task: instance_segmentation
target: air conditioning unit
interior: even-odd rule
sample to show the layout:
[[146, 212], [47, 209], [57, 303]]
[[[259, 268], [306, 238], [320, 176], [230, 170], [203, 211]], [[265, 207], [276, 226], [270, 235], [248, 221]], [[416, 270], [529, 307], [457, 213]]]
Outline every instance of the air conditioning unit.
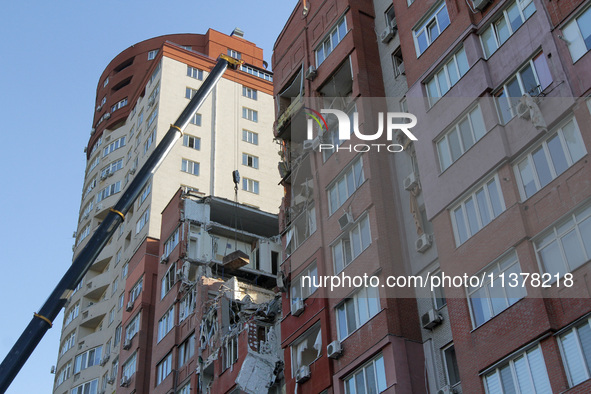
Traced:
[[420, 253], [423, 253], [428, 250], [431, 246], [432, 245], [431, 236], [425, 233], [424, 233], [416, 240], [415, 245], [416, 251]]
[[87, 153], [87, 147], [84, 147], [83, 152], [86, 153]]
[[476, 10], [481, 11], [490, 3], [490, 0], [473, 0], [473, 5]]
[[458, 392], [453, 388], [452, 388], [448, 385], [441, 387], [437, 392], [437, 394], [452, 394]]
[[132, 168], [129, 172], [131, 175], [135, 174], [136, 170], [135, 166], [134, 168]]
[[298, 316], [302, 314], [304, 310], [305, 306], [304, 301], [301, 299], [299, 299], [295, 301], [297, 302], [291, 304], [291, 314], [294, 316]]
[[345, 212], [338, 220], [340, 227], [341, 231], [343, 231], [350, 226], [353, 222], [353, 218], [351, 213], [349, 212]]
[[91, 135], [93, 135], [96, 131], [96, 129], [94, 128], [92, 128], [90, 134]]
[[160, 262], [162, 264], [164, 264], [168, 262], [169, 260], [168, 256], [163, 254], [161, 257]]
[[109, 119], [111, 116], [111, 114], [110, 113], [106, 113], [104, 117], [105, 120]]
[[107, 365], [106, 364], [110, 358], [110, 354], [105, 355], [101, 360], [100, 363], [101, 366]]
[[98, 204], [96, 207], [96, 212], [98, 212], [102, 210], [102, 204]]
[[151, 99], [150, 97], [147, 104], [149, 108], [150, 107], [154, 104], [155, 100], [154, 96], [153, 98], [152, 96]]
[[98, 393], [101, 394], [105, 394], [105, 390], [102, 390]]
[[320, 144], [320, 139], [317, 137], [312, 140], [304, 140], [303, 145], [303, 150], [305, 151], [312, 150], [316, 150], [319, 148]]
[[111, 377], [107, 379], [107, 383], [111, 385], [115, 383], [115, 377]]
[[417, 177], [415, 175], [413, 171], [412, 173], [407, 176], [404, 181], [404, 189], [408, 191], [418, 185]]
[[84, 219], [88, 218], [90, 213], [88, 212], [87, 212], [83, 215], [83, 219]]
[[305, 77], [306, 79], [311, 81], [315, 79], [317, 75], [317, 71], [315, 66], [311, 65], [307, 70], [305, 74]]
[[343, 351], [342, 346], [340, 341], [336, 340], [332, 342], [327, 346], [327, 356], [330, 358], [337, 359], [342, 355]]
[[431, 309], [421, 317], [421, 321], [424, 329], [431, 329], [436, 326], [440, 324], [443, 320], [443, 317], [433, 309]]
[[304, 365], [297, 370], [295, 379], [297, 383], [302, 383], [308, 380], [309, 380], [311, 375], [309, 366]]
[[394, 36], [396, 32], [396, 27], [391, 26], [387, 26], [385, 30], [381, 33], [380, 38], [382, 43], [386, 43], [390, 41]]
[[128, 387], [130, 382], [130, 379], [128, 377], [124, 376], [121, 379], [120, 387]]
[[128, 312], [132, 310], [134, 305], [134, 300], [130, 300], [127, 305], [126, 307], [126, 311], [128, 311]]
[[129, 350], [131, 347], [132, 343], [131, 339], [126, 339], [123, 345], [123, 349], [125, 350]]
[[400, 63], [398, 66], [398, 71], [400, 75], [405, 75], [405, 67], [404, 63]]
[[518, 116], [523, 119], [527, 120], [531, 120], [530, 107], [534, 102], [530, 95], [526, 93], [520, 99], [516, 107], [516, 111]]

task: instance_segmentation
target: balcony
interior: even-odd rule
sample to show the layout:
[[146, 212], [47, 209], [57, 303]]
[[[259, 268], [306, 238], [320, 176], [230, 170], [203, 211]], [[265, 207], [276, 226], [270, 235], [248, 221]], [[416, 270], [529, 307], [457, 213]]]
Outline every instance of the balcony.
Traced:
[[106, 272], [90, 278], [86, 278], [86, 286], [84, 292], [84, 296], [91, 299], [98, 300], [102, 295], [105, 291], [109, 285], [111, 281], [111, 274], [108, 272]]
[[108, 301], [102, 301], [98, 303], [90, 303], [86, 309], [82, 313], [82, 319], [80, 325], [82, 327], [93, 329], [97, 328], [109, 310], [110, 304]]

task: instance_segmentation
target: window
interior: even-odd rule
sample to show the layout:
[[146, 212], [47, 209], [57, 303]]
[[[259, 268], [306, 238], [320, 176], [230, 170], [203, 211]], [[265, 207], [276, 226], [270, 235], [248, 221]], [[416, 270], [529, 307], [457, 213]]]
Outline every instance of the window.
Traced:
[[88, 172], [92, 171], [99, 163], [100, 161], [100, 156], [97, 156], [91, 163], [89, 167]]
[[227, 52], [228, 56], [229, 56], [236, 59], [240, 60], [241, 58], [241, 53], [236, 51], [232, 49], [228, 49]]
[[395, 16], [394, 7], [391, 5], [385, 12], [384, 14], [387, 26], [392, 27], [392, 28], [396, 27], [396, 23]]
[[71, 360], [57, 372], [56, 377], [56, 387], [60, 385], [71, 376], [72, 364]]
[[201, 126], [202, 124], [202, 115], [198, 113], [196, 113], [191, 117], [190, 122], [190, 123], [197, 126]]
[[157, 366], [157, 380], [156, 384], [158, 385], [171, 373], [172, 361], [172, 353], [169, 353]]
[[111, 107], [111, 112], [115, 112], [116, 110], [121, 108], [127, 105], [128, 103], [128, 99], [126, 98], [122, 100], [121, 100]]
[[152, 125], [156, 118], [158, 114], [158, 108], [156, 108], [151, 114], [149, 118], [148, 117], [147, 126], [145, 127], [149, 128]]
[[203, 71], [199, 69], [189, 66], [187, 66], [187, 76], [200, 80], [203, 80]]
[[143, 117], [144, 115], [143, 110], [138, 116], [138, 128], [139, 130], [139, 126], [143, 123]]
[[307, 204], [306, 208], [299, 213], [295, 218], [292, 218], [292, 222], [289, 229], [286, 234], [286, 246], [285, 250], [287, 255], [289, 255], [295, 250], [310, 236], [316, 231], [316, 223], [315, 204], [312, 202]]
[[158, 322], [158, 342], [164, 338], [168, 332], [170, 332], [174, 326], [174, 313], [175, 309], [173, 305], [164, 315]]
[[257, 169], [259, 168], [259, 158], [255, 156], [246, 153], [242, 153], [242, 163], [243, 165]]
[[66, 314], [64, 321], [64, 327], [66, 326], [78, 316], [79, 312], [80, 301], [72, 307], [69, 310]]
[[[339, 140], [339, 131], [337, 127], [329, 127], [330, 131], [323, 137], [327, 139], [326, 143], [331, 146], [327, 148], [322, 150], [323, 156], [323, 161], [326, 162], [332, 155], [337, 149], [336, 147], [341, 145], [345, 140]], [[351, 127], [350, 132], [351, 136], [353, 134], [354, 114], [357, 112], [355, 104], [350, 109], [346, 111], [349, 118]], [[330, 120], [328, 125], [331, 125]]]
[[248, 98], [250, 99], [257, 100], [257, 90], [244, 86], [243, 87], [243, 96]]
[[522, 96], [527, 93], [533, 96], [538, 96], [552, 81], [552, 79], [543, 53], [540, 53], [530, 61], [502, 86], [498, 92], [493, 95], [496, 97], [498, 111], [501, 122], [505, 124], [511, 120], [516, 114], [516, 108], [519, 101]]
[[112, 294], [110, 295], [114, 295], [117, 290], [118, 284], [118, 278], [116, 278], [112, 283]]
[[[152, 92], [148, 98], [148, 107], [154, 104], [156, 98], [159, 93], [160, 89], [160, 85], [159, 83], [153, 88]], [[130, 136], [133, 135], [133, 127], [130, 133]]]
[[544, 272], [555, 274], [563, 275], [568, 272], [572, 272], [591, 259], [591, 205], [587, 204], [547, 231], [541, 234], [534, 243], [538, 258]]
[[106, 87], [108, 85], [109, 81], [109, 77], [107, 76], [108, 77], [104, 80], [103, 87]]
[[148, 85], [152, 83], [156, 78], [161, 68], [161, 66], [162, 62], [160, 61], [153, 72], [148, 83]]
[[458, 51], [437, 71], [433, 77], [426, 82], [426, 89], [429, 100], [430, 106], [432, 106], [455, 85], [462, 76], [468, 71], [469, 67], [464, 48], [463, 47]]
[[177, 227], [177, 228], [164, 244], [164, 256], [169, 256], [173, 249], [178, 245], [179, 241], [180, 227]]
[[[526, 290], [522, 285], [520, 264], [516, 252], [513, 251], [485, 268], [482, 273], [478, 274], [481, 278], [481, 287], [467, 287], [474, 327], [478, 327], [500, 313], [526, 296]], [[509, 283], [512, 274], [518, 278], [518, 286], [512, 287], [508, 285], [503, 285], [503, 277]], [[494, 278], [489, 277], [494, 272]]]
[[531, 393], [550, 393], [551, 389], [541, 349], [539, 346], [531, 350], [522, 353], [507, 363], [503, 364], [496, 368], [491, 372], [484, 376], [484, 383], [488, 394], [499, 394], [512, 392]]
[[176, 282], [175, 273], [176, 269], [174, 264], [171, 265], [171, 266], [163, 277], [161, 281], [161, 299], [163, 299], [165, 295], [169, 292]]
[[481, 111], [480, 106], [476, 106], [448, 131], [443, 136], [437, 143], [437, 148], [441, 171], [445, 170], [485, 135], [486, 131]]
[[195, 89], [189, 88], [191, 87], [186, 87], [185, 96], [185, 98], [190, 99], [197, 93], [197, 90]]
[[242, 131], [242, 140], [249, 143], [256, 145], [258, 145], [258, 134], [254, 132], [244, 129]]
[[90, 233], [90, 223], [86, 225], [81, 232], [78, 237], [78, 240], [76, 244], [79, 245]]
[[249, 192], [256, 194], [259, 194], [259, 183], [258, 181], [247, 178], [243, 178], [242, 181], [242, 189]]
[[187, 318], [195, 309], [196, 303], [195, 294], [194, 290], [192, 290], [187, 292], [181, 300], [179, 304], [179, 322]]
[[242, 112], [242, 116], [243, 118], [254, 122], [258, 122], [258, 112], [254, 110], [244, 107], [243, 106]]
[[119, 159], [111, 163], [107, 166], [102, 169], [101, 172], [101, 178], [105, 178], [111, 174], [112, 174], [121, 169], [123, 165], [123, 159]]
[[178, 394], [190, 394], [191, 392], [191, 385], [189, 381], [188, 383], [179, 389]]
[[98, 379], [94, 379], [94, 380], [82, 384], [71, 389], [70, 394], [97, 394], [98, 390]]
[[226, 370], [228, 368], [233, 364], [237, 362], [238, 358], [238, 336], [233, 336], [224, 343], [222, 350], [222, 370]]
[[584, 55], [591, 47], [591, 8], [587, 8], [584, 12], [570, 22], [561, 30], [567, 43], [573, 62], [574, 63]]
[[135, 353], [123, 364], [122, 369], [122, 378], [126, 378], [129, 379], [136, 372], [136, 368], [137, 352], [133, 352]]
[[381, 354], [379, 356], [367, 363], [349, 376], [344, 379], [345, 387], [345, 394], [351, 394], [378, 393], [387, 389], [386, 376], [383, 357]]
[[139, 328], [140, 320], [141, 313], [138, 313], [130, 322], [127, 326], [126, 329], [126, 340], [130, 340], [139, 332]]
[[143, 286], [143, 278], [141, 278], [134, 286], [130, 291], [129, 294], [129, 302], [134, 302], [139, 296], [142, 290]]
[[114, 380], [117, 376], [118, 372], [118, 368], [119, 360], [117, 356], [114, 361], [112, 363], [112, 369], [111, 367], [112, 373], [112, 377]]
[[[446, 305], [446, 299], [443, 286], [435, 286], [433, 289], [433, 297], [434, 305], [435, 309], [439, 309]], [[435, 276], [440, 278], [440, 282], [438, 283], [443, 283], [441, 279], [442, 279], [442, 275], [441, 271], [439, 271], [435, 273], [431, 276], [435, 277]]]
[[199, 163], [186, 159], [182, 159], [182, 162], [181, 171], [194, 175], [198, 176], [199, 174]]
[[352, 297], [345, 299], [336, 309], [337, 313], [338, 333], [341, 341], [347, 337], [356, 330], [363, 325], [379, 312], [380, 308], [380, 301], [377, 287], [369, 287], [363, 288], [355, 293]]
[[[124, 302], [124, 293], [122, 293], [119, 298], [118, 300], [118, 304], [117, 306], [119, 311], [123, 306]], [[127, 264], [123, 267], [124, 271], [128, 270], [127, 269], [128, 262]], [[126, 275], [126, 271], [125, 273], [124, 275]]]
[[570, 387], [577, 385], [591, 377], [590, 371], [591, 365], [591, 323], [588, 317], [581, 323], [566, 332], [559, 337], [560, 348], [564, 366], [568, 376]]
[[99, 202], [114, 194], [115, 194], [121, 191], [121, 181], [118, 181], [108, 186], [102, 190], [97, 194], [97, 202]]
[[64, 340], [61, 347], [60, 352], [60, 356], [64, 355], [67, 351], [73, 347], [75, 343], [75, 338], [76, 334], [74, 330], [73, 332], [68, 335]]
[[108, 324], [111, 325], [109, 324], [113, 323], [115, 314], [115, 307], [112, 307], [109, 313]]
[[481, 33], [480, 37], [485, 56], [489, 58], [512, 34], [536, 11], [535, 6], [532, 0], [518, 0], [510, 5], [490, 26]]
[[156, 128], [154, 128], [148, 137], [144, 145], [144, 155], [146, 154], [155, 140], [156, 138]]
[[329, 205], [330, 216], [340, 207], [344, 204], [347, 199], [356, 191], [365, 180], [364, 176], [362, 160], [360, 157], [351, 164], [344, 174], [339, 176], [328, 189]]
[[499, 186], [498, 176], [495, 175], [472, 193], [457, 206], [451, 209], [452, 225], [453, 225], [456, 242], [456, 246], [459, 246], [503, 212], [505, 208], [501, 190]]
[[413, 30], [413, 34], [417, 56], [418, 57], [428, 48], [450, 23], [449, 17], [445, 1], [426, 19], [426, 21], [418, 28]]
[[451, 386], [453, 386], [459, 383], [461, 379], [460, 378], [455, 349], [453, 344], [442, 350], [448, 384]]
[[329, 56], [337, 45], [342, 41], [347, 32], [346, 18], [342, 18], [337, 24], [316, 49], [315, 51], [316, 63], [317, 67], [321, 65], [325, 59]]
[[122, 327], [120, 323], [116, 328], [115, 333], [113, 345], [114, 347], [118, 346], [118, 345], [121, 341]]
[[158, 50], [152, 50], [148, 52], [148, 60], [152, 60], [155, 59], [156, 56], [158, 52]]
[[272, 82], [273, 80], [272, 74], [269, 73], [259, 69], [254, 68], [254, 67], [243, 64], [240, 66], [240, 70], [265, 80], [270, 81]]
[[401, 75], [405, 74], [404, 64], [401, 52], [399, 49], [392, 54], [392, 62], [394, 74], [395, 78], [396, 78]]
[[292, 362], [292, 377], [294, 377], [298, 369], [303, 366], [309, 366], [317, 359], [321, 356], [323, 347], [322, 344], [322, 336], [320, 323], [318, 323], [303, 334], [290, 346], [290, 350]]
[[149, 183], [143, 190], [141, 194], [140, 195], [139, 205], [141, 205], [146, 199], [150, 193], [151, 191], [151, 183]]
[[183, 137], [183, 146], [191, 148], [196, 150], [200, 150], [200, 138], [188, 135], [189, 134], [184, 134]]
[[149, 207], [148, 207], [145, 212], [141, 215], [139, 220], [137, 221], [136, 226], [136, 234], [138, 234], [144, 227], [148, 221], [149, 219]]
[[[318, 284], [318, 278], [317, 263], [313, 262], [296, 278], [292, 281], [290, 295], [292, 305], [299, 300], [304, 300], [314, 293], [318, 288], [313, 284]], [[307, 277], [304, 281], [303, 277]]]
[[125, 146], [125, 136], [123, 136], [110, 144], [106, 147], [104, 149], [103, 153], [103, 157], [104, 157], [116, 150]]
[[83, 370], [92, 366], [100, 364], [101, 357], [102, 351], [102, 346], [98, 346], [83, 353], [76, 356], [75, 360], [74, 369], [74, 374], [78, 373]]
[[184, 341], [179, 347], [178, 354], [178, 367], [179, 369], [184, 365], [194, 356], [195, 344], [195, 334], [192, 334], [189, 338]]
[[356, 223], [350, 231], [344, 234], [342, 238], [338, 240], [332, 248], [335, 269], [335, 273], [339, 273], [341, 271], [366, 249], [371, 243], [371, 239], [368, 216], [366, 215]]
[[515, 165], [514, 169], [520, 189], [520, 193], [523, 201], [528, 198], [544, 187], [580, 159], [586, 154], [585, 146], [576, 122], [573, 118], [560, 128], [539, 144], [519, 162]]

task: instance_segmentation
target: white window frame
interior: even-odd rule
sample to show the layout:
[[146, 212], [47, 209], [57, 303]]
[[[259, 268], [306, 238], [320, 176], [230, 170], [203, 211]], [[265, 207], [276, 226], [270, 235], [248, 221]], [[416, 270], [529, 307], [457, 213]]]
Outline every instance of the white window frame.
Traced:
[[80, 302], [77, 302], [75, 305], [70, 308], [66, 314], [63, 325], [65, 327], [77, 317], [79, 313]]
[[142, 291], [143, 287], [143, 276], [142, 278], [136, 282], [136, 283], [130, 291], [129, 294], [129, 302], [134, 302], [138, 298]]
[[62, 356], [75, 345], [76, 333], [77, 332], [73, 331], [71, 333], [66, 336], [64, 340], [60, 349], [60, 356]]
[[150, 207], [148, 207], [140, 217], [136, 224], [136, 234], [139, 234], [145, 226], [148, 221], [149, 221], [149, 215]]
[[202, 115], [198, 113], [194, 113], [190, 120], [190, 124], [197, 126], [202, 126]]
[[175, 324], [175, 305], [173, 304], [164, 314], [158, 321], [158, 336], [157, 341], [159, 342], [174, 328]]
[[198, 150], [200, 150], [201, 145], [201, 141], [199, 137], [196, 137], [185, 133], [183, 136], [183, 146], [193, 149]]
[[[480, 277], [480, 287], [466, 287], [467, 296], [473, 329], [486, 323], [527, 296], [527, 291], [522, 280], [520, 262], [516, 251], [513, 249], [494, 261], [488, 265], [480, 272], [476, 276]], [[483, 321], [478, 322], [476, 318], [475, 307], [475, 300], [484, 300], [485, 304], [479, 303], [481, 307], [488, 307], [488, 319], [486, 315], [483, 311]], [[493, 304], [493, 298], [497, 304], [502, 298], [505, 302], [505, 306]], [[517, 274], [516, 281], [512, 279], [511, 274]], [[495, 307], [504, 307], [495, 313]], [[493, 280], [491, 280], [490, 274], [494, 274]], [[511, 284], [518, 284], [514, 287], [509, 285]], [[478, 293], [483, 291], [483, 295]]]
[[316, 47], [314, 52], [315, 54], [316, 67], [319, 67], [334, 50], [336, 47], [344, 38], [348, 33], [346, 18], [347, 19], [344, 15], [334, 26], [326, 36], [321, 40], [320, 44]]
[[[378, 393], [385, 391], [388, 387], [383, 355], [381, 353], [354, 371], [343, 379], [344, 387], [344, 394], [357, 394], [356, 385], [354, 379], [360, 372], [361, 374], [362, 372], [365, 392], [370, 392], [367, 385], [368, 379], [368, 372], [373, 371], [374, 379], [375, 387]], [[372, 368], [367, 368], [372, 365]]]
[[[425, 82], [425, 87], [431, 108], [442, 97], [457, 84], [462, 77], [467, 73], [470, 67], [467, 59], [465, 50], [462, 45], [446, 62], [446, 63], [437, 70], [432, 77]], [[433, 82], [436, 89], [436, 95], [433, 95], [429, 87]], [[460, 61], [464, 60], [467, 68], [463, 71], [460, 67]], [[458, 77], [454, 83], [451, 76], [452, 71]], [[445, 79], [446, 89], [441, 85], [441, 78]], [[464, 59], [460, 59], [462, 55]]]
[[253, 122], [258, 122], [258, 111], [255, 110], [250, 108], [244, 107], [242, 107], [242, 118]]
[[258, 157], [248, 153], [243, 152], [242, 155], [242, 165], [255, 169], [259, 169], [259, 159]]
[[181, 171], [195, 176], [199, 176], [200, 166], [200, 164], [191, 160], [183, 158], [182, 160]]
[[136, 373], [137, 367], [136, 362], [137, 364], [137, 350], [135, 353], [126, 360], [122, 367], [122, 378], [124, 378], [128, 379]]
[[[348, 266], [372, 244], [371, 230], [370, 228], [369, 215], [365, 212], [357, 220], [351, 228], [340, 236], [331, 246], [332, 251], [334, 272], [337, 274], [344, 270]], [[355, 254], [354, 246], [355, 242], [352, 237], [359, 237], [357, 241], [360, 248], [359, 253]], [[364, 246], [363, 223], [367, 229], [367, 233], [366, 237], [368, 242]], [[342, 261], [338, 262], [338, 256], [342, 257]], [[348, 256], [350, 256], [350, 261], [346, 261]], [[341, 250], [337, 255], [336, 250]], [[346, 254], [347, 250], [350, 254]]]
[[[346, 169], [333, 180], [327, 189], [327, 194], [329, 205], [329, 216], [333, 215], [360, 187], [365, 181], [362, 156], [360, 156], [349, 164]], [[345, 194], [341, 197], [339, 187], [342, 183]], [[350, 185], [348, 181], [352, 181], [353, 185], [352, 189], [350, 191]], [[337, 203], [332, 200], [333, 192]]]
[[141, 318], [141, 311], [134, 316], [128, 324], [125, 329], [125, 339], [127, 340], [131, 340], [139, 331], [140, 324]]
[[256, 101], [258, 92], [254, 89], [246, 86], [243, 86], [243, 94], [242, 92], [243, 97], [245, 97]]
[[229, 368], [238, 361], [239, 355], [238, 339], [238, 335], [235, 335], [227, 339], [222, 348], [222, 372]]
[[[588, 153], [587, 152], [575, 117], [573, 116], [559, 127], [556, 131], [551, 133], [543, 140], [537, 144], [522, 158], [515, 163], [513, 167], [515, 176], [518, 184], [521, 200], [525, 201], [534, 195], [571, 167]], [[556, 169], [556, 165], [552, 158], [550, 149], [548, 145], [548, 141], [553, 140], [556, 135], [559, 139], [562, 154], [566, 160], [567, 167], [562, 172], [558, 173]], [[551, 179], [546, 185], [542, 186], [540, 180], [539, 174], [533, 158], [533, 152], [538, 152], [540, 147], [544, 154], [545, 162], [548, 166], [550, 173]], [[523, 180], [519, 166], [526, 161], [530, 173], [533, 177], [534, 185], [536, 189], [530, 196], [527, 195]], [[579, 158], [573, 154], [578, 153], [571, 150], [571, 145], [568, 144], [564, 129], [572, 121], [574, 128], [574, 132], [573, 136], [576, 140], [572, 146], [582, 148], [582, 154]]]
[[172, 264], [169, 268], [166, 273], [162, 278], [161, 283], [161, 299], [163, 299], [168, 293], [172, 288], [176, 282], [176, 268], [174, 264]]
[[259, 194], [260, 192], [260, 186], [259, 181], [258, 181], [248, 178], [243, 177], [242, 180], [242, 190], [255, 194]]
[[187, 76], [198, 80], [203, 80], [203, 70], [187, 65]]
[[178, 352], [178, 367], [179, 369], [183, 366], [193, 357], [194, 357], [195, 349], [196, 334], [193, 333], [179, 345]]
[[[562, 333], [558, 338], [559, 347], [564, 369], [567, 375], [569, 387], [573, 387], [591, 378], [591, 364], [587, 364], [587, 359], [579, 331], [587, 325], [591, 330], [591, 317], [587, 316], [583, 321], [578, 323], [567, 331]], [[572, 334], [573, 345], [571, 350], [575, 354], [569, 353], [568, 354], [565, 345], [566, 337]], [[579, 371], [574, 372], [584, 373], [584, 376], [577, 379], [573, 376], [573, 369], [572, 367], [579, 366]]]
[[157, 378], [156, 385], [158, 385], [162, 383], [170, 374], [172, 370], [172, 352], [169, 352], [157, 365]]
[[242, 140], [249, 143], [254, 145], [258, 145], [258, 133], [245, 129], [243, 129], [242, 132], [243, 133]]
[[[480, 105], [478, 104], [464, 115], [462, 116], [460, 120], [456, 123], [438, 139], [436, 143], [440, 167], [440, 171], [443, 172], [458, 160], [473, 146], [481, 139], [485, 136], [487, 132]], [[472, 138], [472, 145], [466, 147], [462, 136], [462, 132], [460, 125], [464, 123], [468, 119], [469, 131], [469, 135], [467, 136]], [[455, 159], [453, 157], [450, 141], [451, 135], [456, 135], [460, 150], [459, 156]], [[475, 119], [480, 121], [479, 127], [480, 125], [483, 130], [478, 131], [474, 123]], [[444, 157], [449, 160], [449, 164], [446, 166], [444, 161]]]
[[[491, 177], [489, 177], [484, 181], [478, 184], [468, 195], [463, 198], [461, 202], [449, 209], [449, 213], [451, 218], [457, 248], [464, 243], [490, 223], [497, 217], [501, 215], [506, 209], [500, 181], [497, 172]], [[477, 225], [478, 229], [472, 233], [468, 217], [466, 205], [468, 200], [472, 200], [475, 204], [474, 206], [476, 214]], [[485, 191], [484, 195], [486, 206], [485, 208], [490, 220], [487, 224], [483, 224], [481, 217], [479, 202], [476, 196], [480, 190]], [[500, 212], [496, 215], [491, 200], [489, 185], [492, 181], [495, 184], [498, 200], [500, 204]], [[461, 209], [464, 227], [467, 237], [464, 241], [461, 241], [459, 234], [458, 224], [456, 220], [455, 211], [460, 208]]]
[[99, 365], [101, 360], [102, 354], [102, 345], [100, 345], [77, 355], [76, 354], [74, 365], [74, 375], [86, 369], [96, 365]]
[[[316, 358], [306, 365], [309, 366], [322, 357], [323, 352], [322, 337], [322, 327], [319, 321], [311, 327], [290, 344], [290, 352], [292, 363], [292, 377], [295, 377], [297, 370], [304, 365], [300, 359], [298, 362], [298, 349], [303, 342], [313, 343], [312, 349], [313, 348], [317, 350]], [[308, 349], [311, 350], [309, 346], [299, 348], [300, 351]], [[319, 338], [321, 343], [317, 343]]]
[[156, 50], [152, 50], [148, 52], [148, 60], [152, 60], [155, 59], [157, 54], [158, 54], [159, 50], [157, 48]]
[[125, 146], [126, 139], [126, 135], [114, 141], [104, 148], [103, 153], [103, 158], [114, 151]]
[[81, 384], [71, 389], [70, 394], [96, 394], [98, 391], [98, 387], [99, 383], [98, 378]]
[[591, 7], [586, 7], [569, 21], [562, 29], [562, 32], [567, 44], [573, 63], [577, 62], [582, 57], [591, 50], [591, 44], [588, 48], [580, 28], [579, 19], [583, 17], [591, 19]]
[[[335, 307], [335, 311], [337, 323], [337, 332], [339, 340], [342, 342], [368, 322], [379, 313], [381, 309], [379, 293], [378, 288], [369, 286], [371, 287], [362, 288], [342, 301]], [[354, 319], [354, 327], [349, 327], [349, 323], [353, 322]], [[362, 316], [364, 310], [368, 315]], [[353, 317], [349, 316], [350, 312], [354, 313]]]
[[[417, 58], [421, 56], [422, 52], [423, 54], [451, 23], [451, 20], [446, 6], [446, 2], [442, 1], [441, 5], [439, 5], [433, 10], [422, 24], [417, 28], [413, 29], [413, 37]], [[449, 23], [441, 30], [439, 19], [437, 18], [438, 14], [444, 9]], [[418, 41], [418, 38], [421, 34], [425, 34], [427, 44], [426, 48], [421, 52]], [[434, 25], [437, 29], [438, 33], [436, 37], [432, 38], [428, 27], [433, 27]]]
[[[479, 36], [485, 59], [490, 58], [515, 32], [520, 27], [536, 12], [536, 10], [533, 0], [525, 0], [523, 1], [517, 0], [513, 2], [502, 11], [502, 14], [489, 24], [489, 26], [480, 33]], [[515, 5], [519, 13], [521, 20], [521, 24], [515, 30], [511, 24], [508, 12], [509, 8], [513, 7]], [[491, 36], [494, 40], [496, 47], [492, 52], [488, 53], [484, 43], [483, 36], [486, 32], [490, 32]], [[500, 21], [504, 21], [506, 27], [509, 33], [505, 41], [501, 42], [499, 34], [498, 27]], [[533, 11], [527, 18], [523, 10], [530, 5], [534, 5]]]
[[[290, 300], [292, 305], [299, 300], [304, 300], [306, 299], [316, 292], [317, 288], [313, 283], [318, 283], [318, 275], [317, 262], [315, 261], [310, 264], [292, 281], [290, 289]], [[311, 277], [311, 285], [304, 287], [303, 285], [302, 278], [303, 276]], [[314, 282], [314, 276], [317, 279]]]

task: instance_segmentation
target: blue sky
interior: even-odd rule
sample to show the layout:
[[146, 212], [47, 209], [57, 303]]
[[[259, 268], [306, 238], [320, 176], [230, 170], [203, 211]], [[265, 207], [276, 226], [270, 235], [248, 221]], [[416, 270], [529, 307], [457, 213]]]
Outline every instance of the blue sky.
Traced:
[[[0, 140], [4, 148], [0, 160], [0, 241], [2, 278], [0, 288], [0, 311], [2, 318], [0, 328], [0, 357], [4, 357], [71, 263], [73, 239], [72, 234], [76, 229], [85, 162], [84, 148], [88, 141], [92, 120], [97, 82], [106, 65], [121, 51], [138, 42], [159, 35], [175, 33], [205, 33], [208, 27], [228, 34], [237, 26], [245, 32], [245, 38], [264, 48], [264, 57], [270, 65], [273, 43], [298, 0], [279, 1], [261, 0], [255, 2], [228, 0], [206, 1], [68, 1], [51, 2], [35, 1], [3, 3], [0, 19], [1, 52], [0, 69]], [[62, 312], [6, 393], [52, 393], [54, 375], [50, 374], [50, 367], [56, 364]]]

